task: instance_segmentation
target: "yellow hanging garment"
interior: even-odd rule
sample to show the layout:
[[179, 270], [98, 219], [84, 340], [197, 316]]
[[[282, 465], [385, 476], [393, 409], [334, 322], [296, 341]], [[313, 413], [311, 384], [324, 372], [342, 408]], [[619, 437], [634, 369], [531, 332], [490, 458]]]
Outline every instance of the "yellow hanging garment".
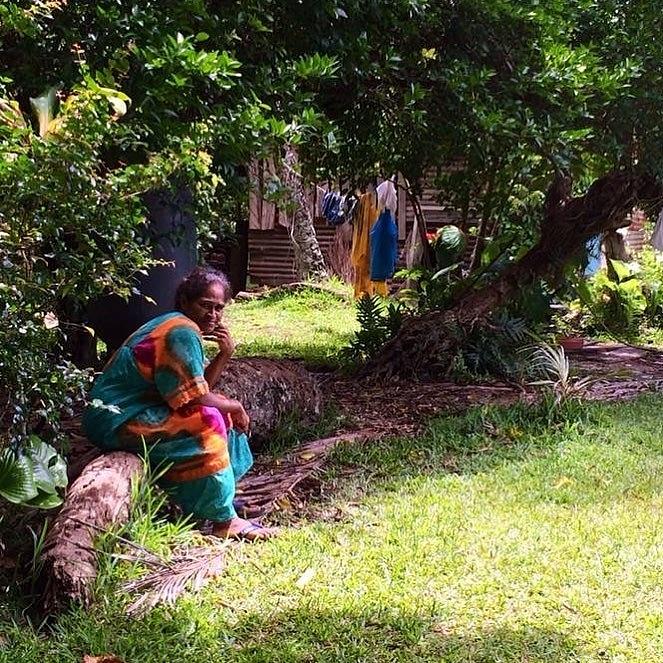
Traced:
[[370, 277], [370, 230], [377, 217], [377, 209], [375, 203], [375, 195], [367, 192], [360, 197], [358, 210], [355, 216], [352, 246], [351, 259], [354, 270], [354, 292], [355, 298], [361, 298], [364, 294], [373, 295], [374, 289]]

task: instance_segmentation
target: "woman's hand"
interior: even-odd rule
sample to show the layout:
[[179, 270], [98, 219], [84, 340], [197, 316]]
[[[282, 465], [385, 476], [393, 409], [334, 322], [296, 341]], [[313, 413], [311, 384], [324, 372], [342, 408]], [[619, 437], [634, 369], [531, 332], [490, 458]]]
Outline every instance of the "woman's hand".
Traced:
[[242, 433], [248, 433], [250, 425], [250, 421], [249, 417], [244, 408], [240, 403], [239, 406], [236, 410], [231, 413], [233, 424], [238, 431]]
[[215, 341], [218, 345], [219, 353], [222, 357], [230, 358], [234, 352], [235, 348], [234, 342], [227, 327], [222, 324], [207, 335], [210, 339]]

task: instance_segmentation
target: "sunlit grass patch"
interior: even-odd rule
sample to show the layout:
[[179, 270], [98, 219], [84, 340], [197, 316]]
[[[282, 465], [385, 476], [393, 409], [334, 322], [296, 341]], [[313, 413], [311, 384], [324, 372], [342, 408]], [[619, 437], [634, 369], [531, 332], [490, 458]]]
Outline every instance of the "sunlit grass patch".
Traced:
[[338, 350], [348, 343], [357, 326], [354, 301], [346, 297], [323, 291], [303, 288], [293, 292], [281, 291], [254, 300], [233, 302], [227, 309], [226, 318], [236, 343], [238, 356], [262, 356], [301, 359], [311, 365], [338, 365]]
[[226, 573], [202, 592], [182, 598], [174, 608], [158, 608], [142, 620], [132, 621], [121, 614], [126, 601], [110, 577], [100, 589], [98, 603], [90, 612], [75, 611], [57, 621], [55, 634], [6, 624], [0, 660], [33, 662], [80, 661], [84, 653], [113, 652], [126, 662], [195, 661], [396, 661], [504, 662], [617, 661], [648, 663], [659, 660], [663, 645], [663, 611], [660, 600], [663, 554], [662, 496], [663, 446], [660, 436], [661, 397], [651, 396], [629, 404], [595, 405], [555, 413], [529, 405], [477, 409], [460, 416], [437, 418], [423, 436], [344, 447], [337, 452], [323, 484], [325, 500], [312, 508], [311, 517], [293, 522], [281, 538], [266, 544], [233, 548]]

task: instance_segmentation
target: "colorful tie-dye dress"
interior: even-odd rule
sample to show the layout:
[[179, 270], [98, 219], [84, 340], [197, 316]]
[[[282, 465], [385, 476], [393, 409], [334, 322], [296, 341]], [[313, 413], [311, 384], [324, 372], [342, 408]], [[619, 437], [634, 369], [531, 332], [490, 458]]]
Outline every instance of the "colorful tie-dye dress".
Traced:
[[182, 508], [184, 512], [198, 518], [220, 521], [226, 521], [236, 516], [233, 504], [236, 482], [250, 466], [250, 453], [246, 436], [233, 434], [234, 456], [240, 459], [241, 468], [232, 464], [228, 447], [229, 419], [215, 408], [191, 403], [208, 392], [209, 388], [204, 376], [205, 360], [199, 327], [182, 313], [172, 312], [158, 317], [139, 328], [118, 350], [94, 384], [90, 394], [91, 402], [84, 415], [83, 426], [86, 434], [93, 443], [105, 450], [124, 450], [140, 453], [146, 452], [152, 468], [167, 468], [159, 483]]

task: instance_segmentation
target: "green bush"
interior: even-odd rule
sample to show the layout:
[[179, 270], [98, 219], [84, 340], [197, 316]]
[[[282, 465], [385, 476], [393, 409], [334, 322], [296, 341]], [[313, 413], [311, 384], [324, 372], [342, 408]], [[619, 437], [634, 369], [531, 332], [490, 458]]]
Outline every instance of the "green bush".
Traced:
[[607, 332], [615, 337], [633, 341], [648, 327], [659, 327], [663, 322], [663, 260], [652, 248], [646, 248], [638, 256], [637, 262], [626, 263], [611, 259], [611, 271], [602, 270], [587, 282], [582, 281], [576, 286], [579, 297], [574, 307], [584, 312], [586, 317], [585, 325], [588, 331], [600, 333]]
[[[110, 291], [126, 296], [134, 292], [134, 276], [153, 264], [150, 246], [145, 243], [145, 212], [141, 197], [144, 191], [189, 182], [199, 189], [216, 186], [208, 176], [208, 159], [193, 142], [181, 141], [175, 149], [156, 154], [139, 164], [110, 166], [107, 160], [108, 147], [117, 138], [117, 121], [129, 106], [129, 99], [118, 90], [102, 87], [89, 76], [62, 102], [58, 113], [54, 91], [32, 100], [38, 133], [13, 99], [0, 99], [0, 310], [3, 320], [0, 331], [0, 445], [5, 471], [13, 457], [15, 466], [23, 469], [41, 443], [60, 445], [63, 439], [60, 422], [63, 415], [71, 416], [73, 403], [81, 398], [90, 376], [64, 358], [75, 336], [86, 332], [79, 322], [85, 302]], [[30, 502], [38, 497], [28, 490], [25, 497], [15, 501]]]

